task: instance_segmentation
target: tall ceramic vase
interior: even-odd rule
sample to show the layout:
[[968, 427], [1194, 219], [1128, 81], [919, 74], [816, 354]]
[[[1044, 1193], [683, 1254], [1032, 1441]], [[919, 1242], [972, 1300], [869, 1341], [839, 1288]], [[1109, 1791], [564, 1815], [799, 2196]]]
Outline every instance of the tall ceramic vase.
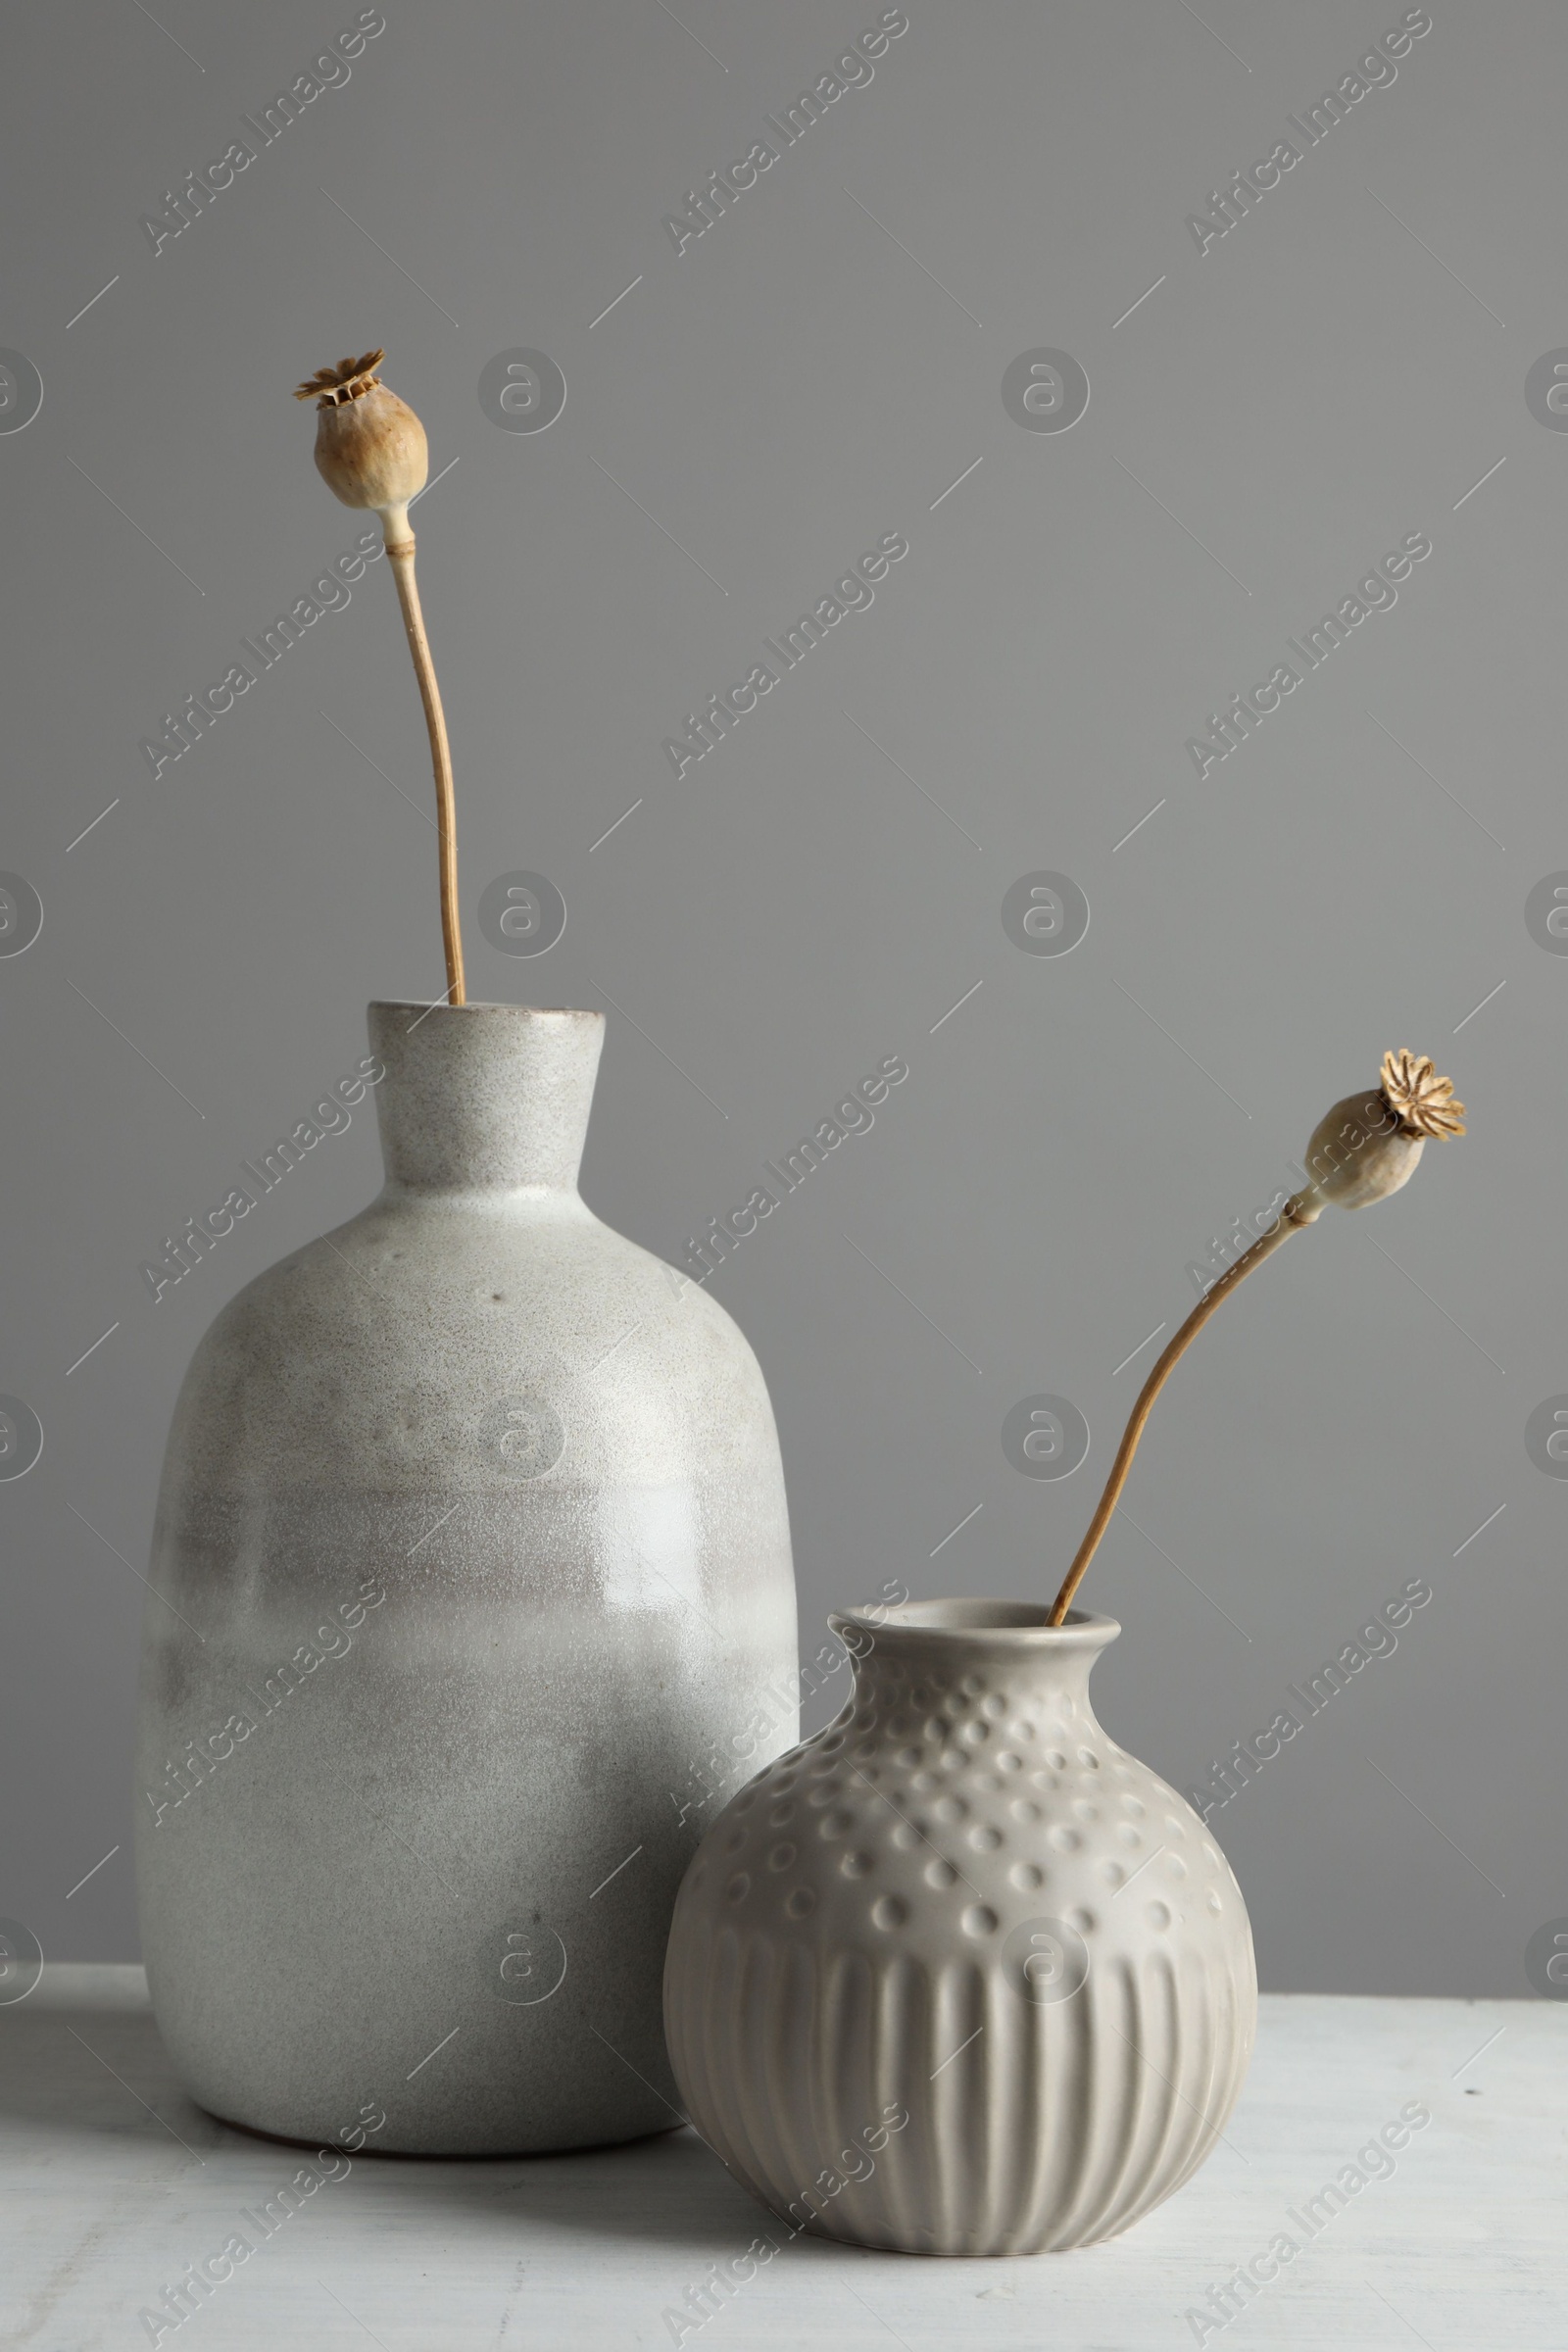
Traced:
[[1044, 1607], [1011, 1601], [939, 1600], [836, 1615], [829, 1622], [858, 1654], [855, 1694], [835, 1724], [756, 1777], [709, 1829], [678, 1896], [666, 1967], [665, 2021], [671, 2060], [693, 2123], [738, 2178], [796, 2229], [910, 2254], [1012, 2255], [1084, 2246], [1121, 2231], [1178, 2188], [1212, 2149], [1244, 2081], [1255, 2025], [1255, 1977], [1249, 1922], [1235, 1878], [1200, 1820], [1179, 1795], [1103, 1733], [1088, 1699], [1090, 1668], [1120, 1628], [1109, 1617], [1074, 1614], [1052, 1630]]
[[[675, 2121], [659, 2011], [662, 1956], [673, 1897], [700, 1832], [692, 1768], [794, 1674], [796, 1624], [784, 1492], [770, 1403], [750, 1347], [717, 1303], [594, 1217], [575, 1185], [604, 1030], [594, 1011], [374, 1004], [368, 1013], [387, 1185], [372, 1206], [258, 1278], [220, 1313], [196, 1351], [174, 1414], [158, 1514], [139, 1702], [137, 1868], [144, 1947], [157, 2021], [190, 2093], [218, 2116], [282, 2135], [447, 2155], [523, 2152], [626, 2139]], [[795, 1735], [775, 1695], [760, 1753]]]

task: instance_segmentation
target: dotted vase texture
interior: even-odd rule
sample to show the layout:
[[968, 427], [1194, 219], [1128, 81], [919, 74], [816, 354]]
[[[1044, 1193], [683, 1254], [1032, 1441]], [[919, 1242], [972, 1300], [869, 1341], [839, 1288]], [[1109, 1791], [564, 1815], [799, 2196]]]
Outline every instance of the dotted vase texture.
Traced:
[[669, 2056], [692, 2123], [739, 2180], [793, 2227], [875, 2248], [952, 2256], [1001, 2256], [1071, 2249], [1117, 2234], [1176, 2190], [1213, 2149], [1245, 2079], [1256, 2024], [1256, 1979], [1250, 1924], [1233, 1873], [1198, 1816], [1172, 1788], [1104, 1735], [1088, 1700], [1093, 1660], [1121, 1629], [1110, 1618], [1074, 1612], [1055, 1630], [1037, 1604], [977, 1598], [844, 1611], [829, 1621], [857, 1657], [855, 1694], [831, 1727], [768, 1766], [734, 1798], [704, 1838], [679, 1890], [665, 1969], [664, 2011]]
[[[351, 1102], [376, 1101], [388, 1182], [359, 1216], [262, 1273], [223, 1307], [198, 1347], [173, 1415], [155, 1532], [144, 1631], [134, 1804], [143, 1950], [163, 2039], [190, 2095], [220, 2117], [288, 2138], [419, 2154], [499, 2155], [601, 2143], [668, 2129], [674, 2095], [660, 2021], [662, 1966], [674, 1895], [700, 1834], [693, 1774], [732, 1732], [738, 1694], [772, 1694], [760, 1754], [795, 1739], [796, 1611], [781, 1463], [763, 1377], [742, 1334], [710, 1296], [601, 1223], [576, 1190], [605, 1024], [593, 1011], [378, 1004]], [[270, 1172], [301, 1188], [282, 1148], [249, 1179], [265, 1228]]]

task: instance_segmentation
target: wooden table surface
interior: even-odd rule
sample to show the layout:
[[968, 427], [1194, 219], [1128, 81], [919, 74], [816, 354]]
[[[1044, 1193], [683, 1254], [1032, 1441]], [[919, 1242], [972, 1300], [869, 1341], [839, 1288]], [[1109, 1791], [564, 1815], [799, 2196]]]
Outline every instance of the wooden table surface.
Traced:
[[[1170, 2352], [1200, 2341], [1234, 2351], [1568, 2352], [1568, 2004], [1266, 1996], [1252, 2074], [1224, 2144], [1180, 2194], [1121, 2239], [1073, 2254], [1002, 2261], [925, 2260], [861, 2252], [773, 2230], [780, 2250], [702, 2315], [712, 2266], [738, 2261], [770, 2223], [688, 2129], [610, 2152], [512, 2161], [431, 2162], [359, 2157], [264, 2234], [249, 2222], [292, 2178], [303, 2152], [220, 2126], [177, 2088], [135, 1968], [56, 1964], [25, 2001], [0, 2007], [0, 2345], [54, 2352], [147, 2344], [167, 2288], [239, 2233], [255, 2250], [175, 2327], [165, 2313], [155, 2340], [204, 2352], [469, 2346], [508, 2352], [607, 2352], [612, 2347], [700, 2344], [704, 2351], [947, 2352], [976, 2344], [1006, 2352]], [[1357, 2159], [1404, 2110], [1428, 2114], [1394, 2156]], [[1252, 2265], [1224, 2321], [1207, 2290]], [[1343, 2182], [1342, 2196], [1307, 2210], [1326, 2182]]]

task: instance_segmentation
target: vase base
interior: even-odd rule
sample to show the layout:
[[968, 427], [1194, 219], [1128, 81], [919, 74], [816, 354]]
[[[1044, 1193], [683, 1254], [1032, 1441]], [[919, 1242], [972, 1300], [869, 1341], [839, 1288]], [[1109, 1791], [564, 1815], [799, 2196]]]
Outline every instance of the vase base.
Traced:
[[933, 2231], [930, 2243], [912, 2244], [893, 2235], [862, 2234], [832, 2230], [809, 2224], [798, 2232], [822, 2242], [918, 2259], [934, 2257], [945, 2260], [1009, 2261], [1066, 2256], [1102, 2244], [1134, 2228], [1141, 2214], [1094, 2236], [1054, 2243], [1008, 2241], [979, 2244], [941, 2241]]
[[329, 2153], [409, 2162], [459, 2163], [500, 2163], [541, 2160], [564, 2155], [584, 2155], [673, 2134], [686, 2128], [685, 2118], [650, 2127], [637, 2127], [610, 2137], [559, 2143], [548, 2148], [489, 2149], [478, 2151], [425, 2150], [415, 2147], [378, 2147], [368, 2140], [360, 2149], [332, 2148], [329, 2141], [266, 2130], [203, 2106], [201, 2112], [225, 2129], [268, 2143], [314, 2153], [321, 2148]]

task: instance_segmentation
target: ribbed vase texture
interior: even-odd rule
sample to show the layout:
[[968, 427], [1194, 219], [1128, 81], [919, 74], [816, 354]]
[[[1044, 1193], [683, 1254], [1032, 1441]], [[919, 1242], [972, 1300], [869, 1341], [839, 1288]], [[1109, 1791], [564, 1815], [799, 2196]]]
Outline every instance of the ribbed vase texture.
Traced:
[[145, 1621], [135, 1800], [143, 1945], [158, 2025], [190, 2094], [221, 2117], [288, 2137], [431, 2154], [497, 2154], [592, 2144], [669, 2128], [673, 2093], [660, 2024], [661, 1969], [674, 1895], [703, 1825], [698, 1770], [772, 1690], [760, 1753], [792, 1740], [796, 1620], [781, 1464], [766, 1391], [748, 1343], [712, 1298], [600, 1222], [576, 1189], [605, 1022], [593, 1011], [378, 1004], [370, 1008], [370, 1062], [388, 1183], [362, 1214], [264, 1272], [224, 1307], [198, 1347], [174, 1414], [158, 1512]]
[[1200, 1820], [1173, 1789], [1104, 1734], [1088, 1700], [1093, 1660], [1120, 1629], [1111, 1618], [1074, 1614], [1057, 1630], [1034, 1604], [965, 1599], [843, 1612], [830, 1622], [857, 1654], [855, 1694], [834, 1725], [767, 1767], [733, 1799], [703, 1839], [678, 1895], [665, 1972], [665, 2028], [672, 2066], [692, 2122], [734, 2174], [793, 2227], [877, 2248], [942, 2255], [1013, 2255], [1085, 2246], [1122, 2231], [1178, 2188], [1212, 2150], [1243, 2083], [1255, 2029], [1256, 1984], [1250, 1930], [1236, 1879]]

